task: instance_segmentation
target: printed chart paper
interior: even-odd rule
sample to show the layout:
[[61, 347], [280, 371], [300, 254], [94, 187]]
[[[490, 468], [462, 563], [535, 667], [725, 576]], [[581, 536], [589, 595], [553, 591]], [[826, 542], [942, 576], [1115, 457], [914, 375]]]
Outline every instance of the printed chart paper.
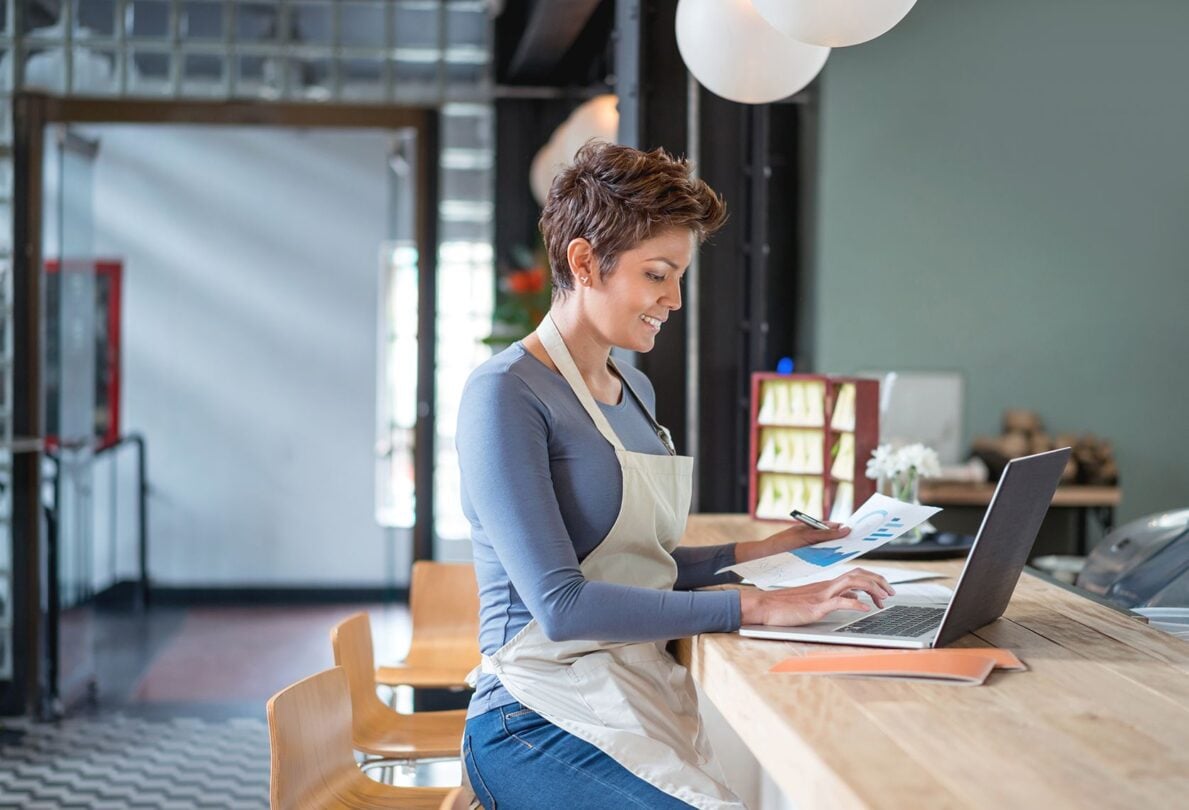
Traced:
[[[938, 578], [944, 575], [934, 571], [886, 567], [880, 567], [873, 565], [845, 564], [837, 568], [819, 569], [808, 577], [761, 586], [765, 590], [804, 585], [830, 580], [861, 567], [865, 570], [882, 576], [891, 584], [895, 585], [914, 582], [921, 580]], [[755, 584], [748, 580], [744, 580], [748, 584]]]
[[843, 524], [851, 528], [851, 534], [838, 540], [824, 542], [727, 567], [721, 570], [732, 571], [762, 587], [770, 587], [818, 574], [841, 563], [854, 560], [907, 532], [937, 513], [941, 508], [907, 503], [877, 493], [872, 496]]

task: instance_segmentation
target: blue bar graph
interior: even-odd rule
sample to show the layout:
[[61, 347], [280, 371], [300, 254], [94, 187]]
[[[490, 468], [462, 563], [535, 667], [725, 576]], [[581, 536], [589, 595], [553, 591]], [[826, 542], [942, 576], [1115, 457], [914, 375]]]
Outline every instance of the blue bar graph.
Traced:
[[881, 526], [875, 531], [870, 533], [863, 538], [863, 541], [874, 542], [893, 537], [903, 525], [903, 521], [898, 517], [893, 517]]

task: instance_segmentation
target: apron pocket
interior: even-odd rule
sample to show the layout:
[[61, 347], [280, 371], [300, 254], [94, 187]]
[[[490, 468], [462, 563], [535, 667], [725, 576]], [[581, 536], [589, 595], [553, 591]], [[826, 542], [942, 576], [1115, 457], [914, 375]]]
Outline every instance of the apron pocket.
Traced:
[[575, 689], [603, 725], [624, 730], [643, 730], [655, 728], [657, 724], [673, 727], [673, 718], [698, 726], [697, 707], [687, 669], [649, 643], [640, 647], [629, 647], [588, 653], [572, 663], [568, 671]]

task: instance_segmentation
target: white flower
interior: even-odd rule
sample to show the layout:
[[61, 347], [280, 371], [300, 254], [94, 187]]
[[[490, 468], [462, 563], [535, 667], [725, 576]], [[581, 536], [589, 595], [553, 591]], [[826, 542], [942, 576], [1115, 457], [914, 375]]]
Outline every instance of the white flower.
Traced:
[[922, 478], [935, 477], [940, 475], [940, 464], [936, 451], [918, 443], [895, 449], [889, 444], [881, 444], [874, 450], [866, 468], [866, 477], [876, 479], [881, 477], [890, 478], [910, 472]]
[[921, 444], [917, 443], [905, 447], [900, 450], [902, 471], [914, 470], [921, 478], [935, 477], [941, 474], [940, 463], [936, 452], [932, 449]]
[[896, 474], [897, 470], [895, 469], [897, 453], [890, 444], [880, 444], [873, 452], [867, 463], [866, 474], [867, 478], [876, 479], [883, 477], [890, 477]]

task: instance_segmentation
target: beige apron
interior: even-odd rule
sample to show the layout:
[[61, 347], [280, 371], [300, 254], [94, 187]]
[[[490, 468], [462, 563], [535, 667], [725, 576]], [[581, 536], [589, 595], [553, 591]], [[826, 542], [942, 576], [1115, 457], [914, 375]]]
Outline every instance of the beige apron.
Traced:
[[[513, 698], [565, 730], [599, 748], [637, 776], [670, 795], [698, 808], [744, 808], [736, 796], [724, 785], [720, 769], [703, 731], [691, 677], [665, 650], [665, 642], [619, 643], [580, 640], [551, 642], [534, 619], [522, 631], [492, 655], [483, 657], [482, 671], [496, 675]], [[622, 503], [616, 521], [602, 542], [579, 565], [586, 579], [657, 589], [672, 589], [678, 571], [670, 553], [684, 532], [691, 496], [692, 458], [674, 455], [667, 431], [648, 415], [671, 454], [664, 456], [626, 451], [585, 384], [549, 314], [536, 331], [545, 348], [604, 437], [614, 447], [622, 472]], [[631, 385], [621, 376], [629, 394]]]

